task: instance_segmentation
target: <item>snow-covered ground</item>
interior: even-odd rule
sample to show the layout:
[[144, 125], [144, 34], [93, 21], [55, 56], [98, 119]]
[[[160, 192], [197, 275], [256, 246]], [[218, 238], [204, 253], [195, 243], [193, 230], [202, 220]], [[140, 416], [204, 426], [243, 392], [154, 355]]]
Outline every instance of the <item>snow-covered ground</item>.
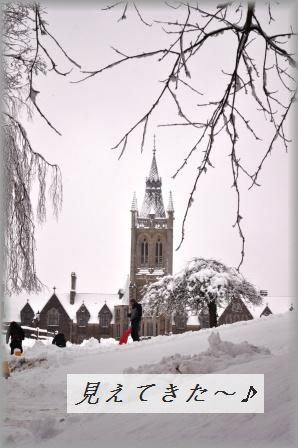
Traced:
[[[161, 336], [120, 347], [113, 339], [104, 341], [100, 345], [94, 338], [79, 345], [69, 344], [64, 350], [52, 345], [50, 340], [46, 342], [27, 340], [22, 358], [7, 356], [11, 363], [12, 375], [8, 380], [0, 379], [7, 398], [7, 410], [4, 425], [4, 434], [9, 447], [39, 447], [44, 448], [85, 446], [89, 448], [106, 447], [155, 447], [207, 447], [228, 445], [238, 447], [274, 446], [283, 447], [295, 446], [292, 419], [295, 409], [295, 403], [291, 393], [291, 346], [294, 328], [295, 311], [259, 319], [222, 326], [214, 330], [209, 329], [170, 336]], [[265, 377], [265, 414], [66, 414], [66, 373], [145, 373], [149, 372], [164, 373], [177, 372], [177, 368], [183, 373], [263, 373]]]

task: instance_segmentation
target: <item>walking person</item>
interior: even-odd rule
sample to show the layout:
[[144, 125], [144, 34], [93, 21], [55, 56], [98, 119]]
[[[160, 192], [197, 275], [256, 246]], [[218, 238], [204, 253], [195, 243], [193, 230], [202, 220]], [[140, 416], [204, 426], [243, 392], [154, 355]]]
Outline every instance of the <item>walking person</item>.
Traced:
[[22, 341], [23, 341], [25, 337], [24, 330], [14, 321], [12, 321], [7, 331], [6, 336], [6, 342], [8, 345], [9, 339], [11, 340], [10, 345], [11, 351], [11, 355], [14, 354], [14, 349], [19, 349], [23, 354]]
[[138, 341], [140, 340], [139, 335], [140, 326], [142, 315], [142, 305], [135, 300], [136, 299], [131, 299], [130, 301], [131, 307], [131, 311], [129, 315], [131, 322], [131, 336], [133, 340], [134, 341]]

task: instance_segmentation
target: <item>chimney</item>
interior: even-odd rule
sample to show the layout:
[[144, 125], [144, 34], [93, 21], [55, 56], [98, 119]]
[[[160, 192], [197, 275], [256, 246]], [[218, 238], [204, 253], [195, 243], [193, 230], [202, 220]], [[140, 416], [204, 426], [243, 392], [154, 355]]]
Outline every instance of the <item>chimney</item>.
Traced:
[[76, 282], [77, 278], [75, 273], [73, 271], [71, 274], [71, 282], [70, 299], [70, 304], [72, 304], [73, 305], [75, 301], [76, 289]]

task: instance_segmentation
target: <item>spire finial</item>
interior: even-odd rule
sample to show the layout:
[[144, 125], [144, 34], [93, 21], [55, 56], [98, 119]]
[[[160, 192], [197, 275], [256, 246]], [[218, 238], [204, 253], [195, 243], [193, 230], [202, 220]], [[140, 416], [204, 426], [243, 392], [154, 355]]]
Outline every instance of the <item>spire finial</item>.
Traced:
[[154, 141], [153, 154], [155, 157], [156, 151], [156, 136], [154, 133]]
[[134, 192], [133, 199], [131, 207], [131, 211], [137, 212], [138, 210], [137, 201], [136, 192]]
[[169, 196], [168, 208], [167, 209], [168, 212], [172, 212], [173, 214], [174, 210], [173, 201], [172, 195], [172, 191], [170, 191]]
[[53, 288], [54, 294], [55, 294], [56, 289], [55, 285]]

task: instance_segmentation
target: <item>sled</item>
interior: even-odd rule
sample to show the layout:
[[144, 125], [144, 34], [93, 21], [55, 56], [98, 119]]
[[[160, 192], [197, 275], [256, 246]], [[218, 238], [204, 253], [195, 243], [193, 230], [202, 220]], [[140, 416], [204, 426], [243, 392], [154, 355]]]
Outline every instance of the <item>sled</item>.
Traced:
[[131, 328], [129, 328], [126, 330], [125, 331], [120, 338], [119, 343], [119, 345], [126, 344], [127, 344], [128, 338], [131, 334]]

